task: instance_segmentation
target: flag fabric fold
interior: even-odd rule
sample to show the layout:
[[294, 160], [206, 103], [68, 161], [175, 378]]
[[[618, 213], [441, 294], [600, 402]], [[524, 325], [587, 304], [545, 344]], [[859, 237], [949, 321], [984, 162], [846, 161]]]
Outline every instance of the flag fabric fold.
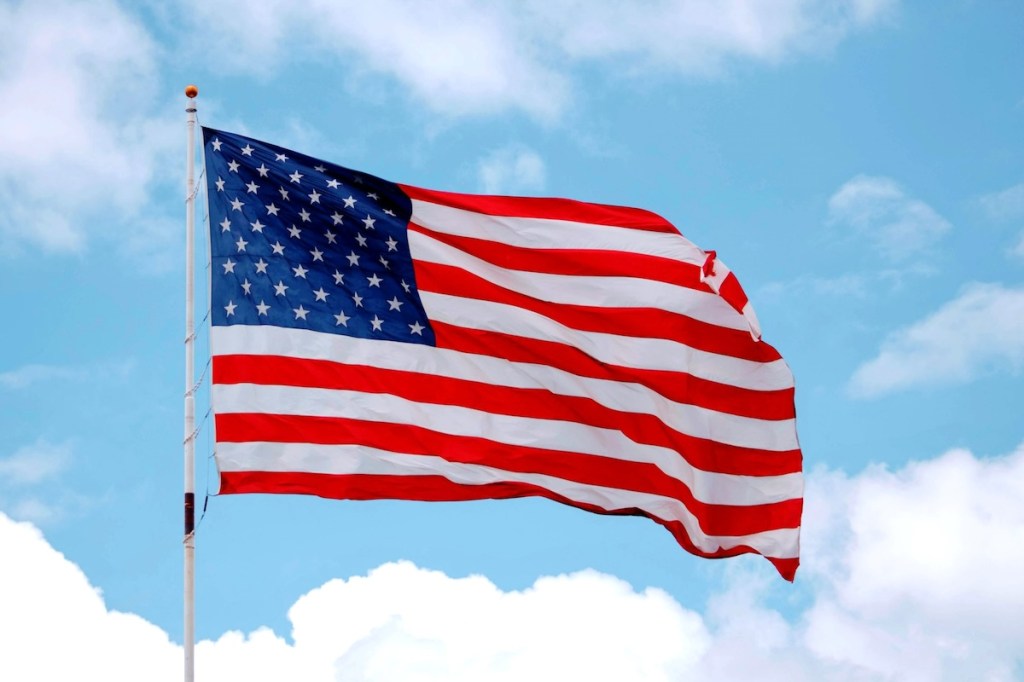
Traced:
[[793, 377], [779, 353], [760, 339], [758, 321], [735, 276], [710, 252], [701, 251], [661, 217], [648, 211], [567, 200], [458, 194], [400, 185], [241, 135], [203, 128], [210, 223], [212, 402], [221, 493], [297, 493], [344, 499], [467, 500], [539, 496], [602, 514], [644, 515], [663, 525], [690, 553], [715, 558], [754, 552], [766, 556], [788, 581], [797, 571], [803, 487], [802, 456], [796, 436]]

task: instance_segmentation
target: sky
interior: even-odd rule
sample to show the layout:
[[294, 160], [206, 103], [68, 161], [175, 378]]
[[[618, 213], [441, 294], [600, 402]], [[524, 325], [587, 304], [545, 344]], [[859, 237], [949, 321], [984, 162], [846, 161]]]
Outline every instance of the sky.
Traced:
[[[800, 572], [792, 586], [756, 555], [711, 562], [684, 553], [664, 530], [646, 519], [596, 516], [540, 499], [463, 503], [344, 502], [285, 496], [218, 496], [208, 420], [197, 440], [197, 663], [198, 679], [417, 680], [1024, 680], [1024, 266], [1024, 4], [1009, 1], [743, 0], [340, 2], [317, 1], [0, 2], [0, 292], [11, 305], [0, 338], [0, 679], [180, 680], [182, 429], [184, 305], [185, 84], [197, 84], [200, 123], [245, 134], [399, 182], [451, 191], [556, 196], [653, 209], [730, 265], [757, 309], [765, 337], [792, 366], [807, 483]], [[200, 326], [197, 371], [203, 373], [206, 326]]]

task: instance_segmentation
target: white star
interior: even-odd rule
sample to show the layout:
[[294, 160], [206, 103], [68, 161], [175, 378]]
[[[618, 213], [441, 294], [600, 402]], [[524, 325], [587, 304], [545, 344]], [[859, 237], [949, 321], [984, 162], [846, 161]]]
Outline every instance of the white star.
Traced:
[[286, 296], [285, 292], [289, 287], [283, 284], [283, 282], [279, 280], [279, 281], [274, 287], [275, 291], [275, 295], [282, 296]]
[[315, 300], [322, 301], [326, 302], [327, 296], [331, 295], [324, 291], [321, 286], [318, 290], [313, 292], [315, 296]]
[[388, 247], [388, 251], [397, 251], [397, 247], [398, 243], [394, 238], [389, 236], [388, 240], [386, 240]]
[[373, 331], [381, 331], [382, 326], [383, 322], [376, 314], [371, 321]]
[[277, 153], [279, 154], [275, 154], [275, 159], [276, 161], [285, 162], [287, 161], [287, 157], [286, 155], [282, 153]]
[[301, 319], [306, 320], [306, 316], [309, 311], [305, 310], [301, 304], [298, 308], [293, 308], [293, 312], [295, 313], [295, 320]]
[[211, 144], [214, 150], [219, 152], [221, 147], [222, 143], [218, 138], [214, 138], [211, 142]]
[[229, 232], [231, 224], [229, 219], [227, 217], [219, 224], [222, 228], [222, 232]]
[[333, 275], [334, 279], [336, 285], [343, 285], [343, 277], [345, 276], [336, 269]]
[[354, 293], [353, 296], [353, 300], [356, 306], [358, 307], [362, 307], [362, 303], [363, 299], [358, 293]]
[[241, 285], [245, 294], [250, 296], [251, 290], [251, 284], [248, 280], [247, 278], [246, 278]]
[[334, 225], [342, 224], [343, 220], [343, 215], [335, 211], [331, 216], [333, 221]]
[[265, 304], [262, 299], [257, 306], [258, 314], [266, 316], [268, 311], [270, 307], [269, 305]]
[[240, 236], [238, 240], [235, 244], [238, 252], [244, 252], [248, 242], [246, 241]]
[[323, 262], [323, 253], [319, 249], [315, 247], [310, 253], [312, 257], [314, 262], [318, 261]]
[[299, 183], [299, 182], [303, 176], [297, 171], [296, 171], [289, 175], [290, 180], [295, 183]]
[[374, 229], [375, 219], [368, 215], [367, 214], [367, 218], [362, 221], [366, 226], [367, 229]]
[[258, 219], [255, 221], [250, 223], [253, 232], [257, 232], [262, 234], [264, 226], [266, 225], [262, 224]]
[[232, 160], [231, 160], [228, 165], [229, 165], [229, 169], [232, 173], [233, 172], [237, 173], [240, 165], [236, 161]]
[[349, 316], [345, 315], [343, 311], [341, 311], [337, 314], [333, 316], [336, 318], [336, 326], [340, 325], [347, 327], [347, 322], [350, 318]]
[[390, 269], [389, 261], [382, 256], [380, 258], [379, 256], [379, 261], [386, 269]]
[[284, 246], [277, 240], [271, 247], [275, 255], [284, 255]]
[[350, 261], [350, 265], [354, 266], [358, 265], [359, 257], [353, 250], [346, 258]]
[[367, 278], [370, 287], [375, 287], [380, 288], [380, 282], [383, 280], [374, 274]]
[[336, 234], [328, 230], [324, 234], [325, 238], [327, 239], [328, 243], [332, 245], [336, 243]]
[[394, 217], [396, 215], [394, 211], [390, 209], [385, 209], [383, 212], [389, 216]]
[[218, 175], [218, 179], [215, 182], [216, 187], [218, 192], [219, 191], [224, 191], [224, 189], [225, 181], [221, 178]]
[[369, 193], [368, 192], [367, 197], [371, 199], [376, 200], [378, 199], [378, 195], [374, 193]]
[[309, 195], [311, 203], [319, 203], [320, 198], [321, 194], [314, 189]]
[[332, 178], [327, 183], [327, 187], [331, 189], [336, 189], [339, 187], [340, 183], [336, 180]]
[[227, 274], [231, 273], [234, 274], [234, 268], [236, 263], [229, 259], [221, 266], [225, 269], [223, 274]]
[[243, 202], [237, 198], [235, 198], [230, 202], [233, 210], [241, 211], [243, 206]]
[[241, 149], [242, 154], [251, 157], [253, 150], [253, 148], [247, 143], [245, 147]]
[[266, 209], [268, 214], [276, 216], [278, 215], [279, 209], [275, 204], [272, 203], [268, 205], [267, 204]]
[[257, 274], [266, 274], [266, 270], [268, 265], [261, 257], [255, 264]]
[[357, 241], [361, 247], [366, 247], [367, 245], [367, 239], [364, 235], [360, 234], [356, 234], [356, 239]]
[[279, 187], [279, 192], [281, 195], [283, 200], [289, 200], [289, 193], [285, 188], [281, 187]]
[[404, 278], [400, 283], [402, 287], [406, 293], [410, 293], [411, 291], [411, 286], [404, 281]]
[[235, 309], [238, 306], [232, 302], [234, 301], [229, 301], [229, 305], [223, 306], [226, 312], [226, 316], [233, 316]]
[[399, 311], [404, 302], [398, 300], [396, 295], [393, 299], [387, 301], [389, 305], [389, 310], [395, 310]]
[[305, 279], [307, 271], [301, 264], [296, 267], [292, 268], [295, 277]]
[[322, 165], [318, 165], [313, 168], [318, 172], [322, 173], [326, 171], [326, 168]]
[[356, 201], [351, 195], [343, 200], [346, 208], [354, 208]]
[[301, 230], [293, 225], [288, 229], [289, 233], [292, 238], [301, 238]]
[[256, 169], [260, 176], [264, 178], [268, 177], [269, 168], [268, 170], [262, 162], [260, 167]]
[[304, 209], [300, 210], [300, 218], [301, 218], [303, 222], [309, 222], [311, 214]]
[[257, 193], [259, 187], [254, 181], [250, 181], [250, 182], [246, 184], [248, 194], [249, 193]]
[[409, 325], [411, 334], [414, 334], [422, 336], [422, 332], [425, 327], [421, 325], [417, 322]]

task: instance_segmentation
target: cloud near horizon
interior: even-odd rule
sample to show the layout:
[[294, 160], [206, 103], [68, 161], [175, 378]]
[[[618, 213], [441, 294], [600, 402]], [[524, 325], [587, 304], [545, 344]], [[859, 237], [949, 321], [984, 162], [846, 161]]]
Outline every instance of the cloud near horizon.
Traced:
[[[391, 681], [565, 679], [662, 681], [751, 679], [808, 682], [824, 680], [1009, 680], [1024, 662], [1024, 584], [1016, 578], [1024, 558], [1024, 510], [1017, 499], [1024, 486], [1024, 444], [1006, 456], [983, 459], [961, 448], [893, 470], [875, 465], [856, 475], [822, 469], [809, 474], [804, 529], [804, 565], [795, 588], [781, 583], [762, 562], [730, 563], [726, 587], [712, 596], [703, 612], [682, 606], [660, 589], [637, 590], [618, 578], [590, 570], [541, 578], [524, 591], [503, 591], [483, 576], [455, 578], [402, 561], [383, 565], [366, 575], [331, 581], [299, 598], [290, 610], [291, 642], [263, 627], [247, 635], [235, 631], [197, 645], [197, 673], [210, 679]], [[0, 541], [14, 559], [0, 562], [0, 640], [8, 645], [0, 662], [1, 679], [42, 680], [99, 677], [111, 680], [178, 680], [181, 651], [161, 629], [137, 616], [109, 610], [79, 568], [52, 548], [33, 525], [14, 522], [0, 513]], [[785, 592], [787, 601], [807, 606], [788, 616], [766, 604]]]

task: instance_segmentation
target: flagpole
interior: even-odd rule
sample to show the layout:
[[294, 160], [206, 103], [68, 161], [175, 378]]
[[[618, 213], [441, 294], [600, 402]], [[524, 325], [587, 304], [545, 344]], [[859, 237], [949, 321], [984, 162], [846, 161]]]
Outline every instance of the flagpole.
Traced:
[[194, 406], [194, 210], [195, 190], [194, 181], [196, 105], [197, 87], [191, 84], [185, 88], [187, 121], [186, 217], [186, 279], [185, 354], [184, 439], [184, 601], [183, 618], [184, 682], [194, 682], [194, 560], [195, 550], [194, 527], [194, 425], [195, 421]]

